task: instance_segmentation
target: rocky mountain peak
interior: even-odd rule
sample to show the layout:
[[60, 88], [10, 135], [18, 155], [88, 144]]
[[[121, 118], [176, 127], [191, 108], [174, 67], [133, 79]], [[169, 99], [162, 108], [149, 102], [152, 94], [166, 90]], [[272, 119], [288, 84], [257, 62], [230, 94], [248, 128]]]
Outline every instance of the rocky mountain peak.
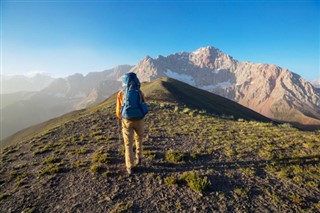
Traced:
[[313, 125], [320, 126], [320, 117], [319, 104], [320, 96], [318, 90], [299, 76], [285, 69], [273, 64], [266, 64], [246, 62], [241, 62], [234, 59], [217, 48], [210, 46], [200, 48], [193, 52], [185, 52], [175, 53], [167, 56], [154, 59], [148, 56], [133, 68], [130, 71], [137, 73], [139, 77], [143, 81], [148, 81], [167, 76], [187, 83], [194, 86], [222, 96], [237, 102], [270, 118], [283, 121], [299, 123], [304, 125], [313, 126]]
[[202, 68], [218, 69], [223, 68], [230, 68], [231, 65], [236, 62], [232, 57], [228, 55], [223, 53], [223, 52], [216, 48], [211, 46], [207, 46], [209, 47], [203, 47], [198, 49], [190, 54], [189, 58], [193, 63], [193, 64]]
[[212, 55], [223, 54], [222, 51], [221, 51], [218, 49], [212, 46], [208, 46], [206, 47], [202, 47], [191, 53], [194, 54], [210, 55]]

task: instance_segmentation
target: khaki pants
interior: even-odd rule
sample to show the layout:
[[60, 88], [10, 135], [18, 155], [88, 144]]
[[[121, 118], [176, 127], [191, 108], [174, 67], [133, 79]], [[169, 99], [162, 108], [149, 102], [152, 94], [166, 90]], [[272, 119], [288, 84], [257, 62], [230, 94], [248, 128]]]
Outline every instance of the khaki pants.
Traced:
[[129, 170], [130, 169], [134, 166], [133, 142], [135, 139], [136, 147], [136, 159], [141, 159], [142, 155], [142, 142], [144, 130], [144, 121], [143, 119], [137, 120], [130, 120], [122, 119], [122, 132], [124, 140], [125, 150], [125, 160], [126, 166]]

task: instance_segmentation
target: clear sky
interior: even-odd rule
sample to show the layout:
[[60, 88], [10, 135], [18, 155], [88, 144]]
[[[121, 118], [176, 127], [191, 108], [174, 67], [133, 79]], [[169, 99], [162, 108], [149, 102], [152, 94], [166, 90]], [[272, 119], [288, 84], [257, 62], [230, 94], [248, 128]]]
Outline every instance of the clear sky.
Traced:
[[1, 68], [2, 74], [24, 74], [32, 72], [42, 72], [49, 73], [53, 76], [66, 76], [76, 72], [85, 74], [94, 71], [100, 71], [114, 67], [121, 64], [135, 65], [147, 55], [154, 57], [161, 55], [166, 56], [172, 53], [184, 51], [190, 52], [205, 46], [213, 46], [241, 61], [276, 64], [297, 73], [307, 80], [320, 78], [320, 49], [319, 45], [320, 5], [319, 1], [310, 1], [306, 0], [296, 1], [200, 1], [113, 1], [63, 1], [59, 0], [49, 1], [27, 1], [1, 0]]

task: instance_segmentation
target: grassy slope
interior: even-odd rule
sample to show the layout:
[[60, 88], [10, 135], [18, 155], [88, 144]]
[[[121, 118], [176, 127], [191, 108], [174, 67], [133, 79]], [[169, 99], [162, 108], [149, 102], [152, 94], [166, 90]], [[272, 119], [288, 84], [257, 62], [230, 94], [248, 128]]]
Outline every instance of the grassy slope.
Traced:
[[[96, 106], [86, 110], [70, 113], [66, 116], [55, 119], [42, 126], [37, 134], [30, 134], [19, 142], [3, 149], [1, 154], [0, 191], [0, 211], [7, 212], [10, 207], [13, 212], [29, 211], [39, 212], [66, 211], [117, 212], [129, 210], [140, 211], [147, 209], [152, 212], [169, 212], [192, 211], [205, 212], [248, 211], [263, 212], [270, 211], [313, 212], [320, 211], [320, 181], [319, 160], [320, 138], [319, 132], [303, 132], [286, 125], [277, 125], [241, 119], [235, 120], [225, 116], [219, 116], [173, 102], [165, 83], [171, 80], [166, 80], [144, 85], [144, 92], [149, 98], [150, 113], [146, 119], [146, 136], [144, 142], [144, 160], [134, 176], [128, 178], [125, 172], [122, 143], [119, 139], [117, 120], [114, 115], [115, 96]], [[191, 188], [198, 184], [190, 180], [198, 180], [208, 187], [201, 193]], [[184, 181], [187, 172], [193, 172], [200, 178], [189, 178], [189, 184]], [[172, 156], [172, 151], [177, 154]]]

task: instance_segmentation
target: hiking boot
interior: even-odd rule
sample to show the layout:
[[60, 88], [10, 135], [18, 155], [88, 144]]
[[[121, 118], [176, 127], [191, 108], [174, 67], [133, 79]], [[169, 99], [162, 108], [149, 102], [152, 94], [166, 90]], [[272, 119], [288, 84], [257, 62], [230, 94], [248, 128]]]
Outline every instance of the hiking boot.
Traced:
[[127, 168], [128, 175], [131, 175], [132, 173], [132, 169], [131, 168]]
[[135, 166], [139, 165], [141, 161], [139, 158], [137, 158], [134, 163]]

